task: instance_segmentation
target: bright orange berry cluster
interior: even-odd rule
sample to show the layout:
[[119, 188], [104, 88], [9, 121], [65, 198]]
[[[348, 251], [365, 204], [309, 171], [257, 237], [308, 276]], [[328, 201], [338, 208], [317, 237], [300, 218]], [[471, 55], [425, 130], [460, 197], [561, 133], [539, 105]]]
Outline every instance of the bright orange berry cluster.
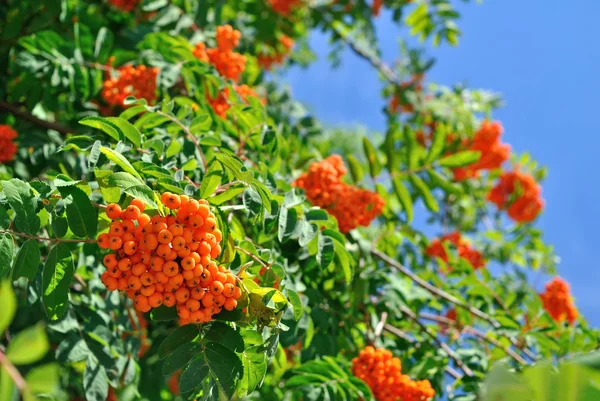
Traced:
[[102, 95], [105, 100], [109, 105], [123, 107], [125, 99], [129, 96], [133, 96], [137, 98], [144, 98], [148, 103], [152, 104], [157, 100], [156, 87], [157, 89], [156, 81], [158, 72], [158, 68], [148, 67], [144, 65], [134, 66], [129, 65], [118, 68], [118, 76], [106, 79], [103, 84]]
[[359, 188], [343, 183], [341, 178], [347, 171], [342, 158], [337, 155], [333, 155], [320, 162], [315, 162], [310, 165], [309, 169], [293, 182], [294, 186], [304, 189], [308, 199], [312, 204], [327, 210], [333, 216], [337, 219], [340, 231], [346, 233], [359, 226], [368, 226], [372, 220], [382, 213], [385, 202], [377, 193]]
[[505, 172], [501, 175], [497, 184], [488, 194], [487, 199], [496, 205], [501, 210], [506, 209], [509, 217], [515, 221], [521, 223], [529, 222], [535, 219], [544, 206], [544, 202], [541, 196], [541, 188], [537, 183], [532, 175], [517, 171]]
[[240, 75], [245, 69], [246, 61], [246, 57], [239, 53], [233, 51], [234, 48], [238, 46], [241, 35], [240, 31], [234, 29], [229, 25], [217, 26], [216, 33], [217, 48], [207, 48], [205, 44], [201, 42], [195, 45], [194, 55], [202, 61], [212, 64], [217, 70], [219, 74], [236, 82], [239, 81]]
[[115, 7], [124, 11], [131, 11], [137, 6], [140, 1], [141, 0], [109, 0], [110, 5], [111, 4]]
[[379, 16], [381, 9], [383, 5], [383, 0], [373, 0], [372, 7], [371, 6], [372, 15], [375, 16]]
[[482, 253], [471, 248], [470, 244], [462, 238], [460, 232], [456, 231], [449, 234], [447, 234], [438, 239], [438, 237], [432, 241], [426, 249], [425, 254], [431, 257], [437, 257], [443, 260], [447, 263], [449, 259], [444, 244], [449, 243], [453, 244], [457, 249], [459, 257], [464, 259], [472, 265], [475, 270], [485, 266], [485, 261]]
[[502, 125], [498, 122], [484, 121], [472, 140], [465, 142], [466, 150], [477, 151], [482, 152], [479, 160], [474, 163], [467, 166], [454, 169], [454, 178], [459, 181], [478, 176], [480, 170], [492, 170], [500, 167], [510, 156], [510, 145], [501, 143], [500, 138], [503, 130]]
[[98, 235], [99, 247], [115, 251], [105, 256], [103, 262], [107, 269], [102, 275], [102, 281], [109, 291], [125, 291], [128, 297], [133, 300], [138, 311], [147, 312], [163, 304], [169, 307], [177, 306], [178, 316], [185, 322], [201, 323], [210, 321], [221, 309], [234, 310], [241, 292], [235, 275], [212, 260], [220, 255], [222, 234], [217, 227], [215, 217], [205, 200], [197, 200], [167, 192], [162, 194], [161, 201], [172, 212], [167, 216], [156, 215], [152, 217], [144, 213], [145, 204], [136, 198], [123, 211], [118, 204], [108, 204], [106, 214], [112, 221], [109, 232]]
[[559, 277], [555, 277], [545, 285], [545, 292], [540, 295], [544, 308], [553, 319], [559, 323], [565, 321], [572, 325], [578, 317], [578, 312], [574, 304], [570, 291], [570, 286], [565, 280]]
[[410, 377], [401, 373], [402, 369], [401, 361], [393, 356], [390, 351], [383, 349], [377, 349], [371, 346], [368, 346], [360, 352], [359, 356], [353, 359], [352, 364], [352, 370], [354, 375], [365, 382], [373, 392], [374, 398], [378, 401], [425, 401], [435, 397], [435, 392], [428, 380], [416, 381], [411, 380]]
[[17, 150], [17, 145], [12, 141], [17, 137], [17, 133], [11, 126], [7, 125], [0, 125], [0, 163], [4, 163], [12, 161]]
[[286, 17], [290, 15], [292, 11], [302, 4], [302, 0], [268, 0], [269, 4], [274, 11], [279, 14]]
[[257, 57], [257, 61], [260, 67], [269, 70], [274, 66], [272, 65], [282, 64], [287, 56], [290, 52], [294, 45], [294, 40], [286, 35], [281, 35], [278, 42], [278, 47], [272, 54], [260, 53]]

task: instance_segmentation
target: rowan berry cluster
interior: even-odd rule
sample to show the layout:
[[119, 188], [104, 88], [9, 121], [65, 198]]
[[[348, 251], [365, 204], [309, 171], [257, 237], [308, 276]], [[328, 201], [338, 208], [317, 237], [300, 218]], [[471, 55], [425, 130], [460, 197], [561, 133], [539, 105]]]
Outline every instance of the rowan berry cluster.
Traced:
[[294, 40], [286, 35], [281, 35], [278, 41], [277, 47], [273, 53], [261, 53], [257, 55], [257, 61], [260, 67], [269, 70], [275, 65], [281, 64], [284, 62], [285, 58], [290, 52], [294, 45]]
[[302, 4], [302, 0], [268, 0], [269, 4], [274, 11], [279, 14], [286, 17], [290, 15], [292, 11]]
[[102, 275], [101, 280], [109, 291], [119, 290], [126, 292], [128, 297], [133, 300], [138, 311], [147, 312], [163, 304], [169, 307], [176, 306], [178, 314], [183, 322], [201, 323], [210, 321], [221, 309], [234, 310], [241, 292], [235, 275], [212, 260], [220, 254], [222, 234], [217, 227], [215, 217], [205, 200], [196, 200], [166, 192], [161, 195], [162, 202], [171, 212], [166, 216], [156, 215], [152, 217], [144, 213], [145, 205], [140, 199], [134, 199], [123, 211], [118, 204], [107, 205], [106, 214], [112, 221], [108, 233], [99, 234], [98, 241], [100, 247], [114, 251], [105, 256], [103, 262], [107, 269]]
[[110, 77], [103, 82], [102, 95], [104, 99], [109, 105], [122, 107], [125, 106], [124, 102], [127, 97], [132, 96], [138, 98], [144, 98], [148, 103], [153, 104], [157, 98], [156, 90], [157, 86], [156, 83], [158, 72], [158, 68], [150, 67], [144, 65], [134, 66], [129, 65], [118, 68], [118, 75], [114, 77]]
[[17, 145], [12, 141], [17, 137], [17, 133], [11, 126], [7, 125], [0, 125], [0, 163], [4, 163], [12, 161], [17, 150]]
[[371, 11], [373, 16], [379, 16], [381, 9], [383, 5], [383, 0], [373, 0]]
[[353, 359], [352, 364], [352, 370], [354, 375], [365, 382], [373, 392], [374, 398], [378, 401], [425, 401], [435, 397], [435, 392], [428, 380], [416, 381], [411, 380], [410, 377], [401, 373], [402, 369], [401, 361], [393, 356], [390, 351], [383, 349], [377, 349], [371, 346], [368, 346], [360, 352], [359, 356]]
[[313, 204], [326, 210], [337, 219], [340, 231], [346, 233], [359, 226], [368, 226], [372, 220], [382, 213], [385, 202], [377, 193], [359, 188], [343, 183], [341, 178], [347, 171], [342, 158], [337, 155], [333, 155], [320, 162], [313, 162], [308, 170], [293, 182], [294, 186], [304, 189], [308, 200]]
[[437, 257], [448, 263], [449, 259], [448, 254], [444, 246], [445, 244], [449, 243], [455, 246], [457, 249], [459, 257], [464, 259], [472, 265], [475, 270], [485, 266], [485, 261], [482, 253], [472, 248], [469, 243], [462, 238], [460, 232], [456, 231], [435, 239], [430, 243], [426, 249], [425, 254], [431, 257]]
[[572, 325], [578, 317], [578, 312], [574, 304], [570, 291], [570, 286], [565, 280], [559, 277], [555, 277], [545, 285], [545, 292], [540, 295], [544, 308], [553, 319], [558, 323], [565, 321]]
[[454, 178], [459, 181], [475, 177], [477, 177], [480, 170], [492, 170], [500, 167], [504, 161], [508, 160], [510, 153], [510, 145], [501, 143], [500, 139], [503, 130], [502, 125], [498, 122], [483, 121], [482, 125], [475, 135], [473, 139], [465, 142], [466, 150], [477, 151], [482, 152], [479, 160], [465, 167], [461, 167], [454, 169]]
[[131, 11], [137, 6], [140, 1], [141, 0], [109, 0], [109, 3], [115, 7], [122, 10], [127, 12]]
[[543, 208], [544, 202], [541, 196], [541, 188], [537, 183], [532, 175], [517, 171], [505, 172], [501, 175], [497, 184], [488, 194], [488, 200], [497, 205], [498, 209], [502, 210], [506, 209], [509, 217], [515, 221], [521, 223], [532, 222]]

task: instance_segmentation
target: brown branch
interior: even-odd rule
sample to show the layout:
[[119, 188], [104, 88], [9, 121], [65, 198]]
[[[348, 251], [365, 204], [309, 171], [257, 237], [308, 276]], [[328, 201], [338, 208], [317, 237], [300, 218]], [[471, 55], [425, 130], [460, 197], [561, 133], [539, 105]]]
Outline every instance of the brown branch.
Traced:
[[251, 258], [262, 266], [266, 268], [268, 268], [271, 266], [263, 261], [257, 256], [251, 252], [236, 245], [235, 247], [234, 245], [234, 249], [238, 250]]
[[508, 347], [503, 345], [499, 341], [480, 331], [479, 330], [469, 326], [460, 327], [458, 323], [451, 319], [444, 317], [426, 313], [420, 313], [418, 317], [425, 320], [429, 320], [439, 322], [471, 334], [501, 349], [508, 355], [516, 361], [521, 364], [525, 365], [528, 363], [521, 356]]
[[424, 333], [431, 338], [434, 343], [445, 351], [452, 360], [463, 370], [466, 375], [470, 377], [474, 376], [473, 372], [448, 345], [439, 339], [437, 335], [433, 333], [420, 321], [415, 313], [410, 309], [404, 305], [400, 305], [400, 309], [403, 314], [419, 326]]
[[180, 121], [176, 118], [168, 114], [161, 111], [156, 111], [157, 114], [162, 116], [168, 119], [180, 127], [189, 138], [194, 144], [200, 155], [205, 171], [207, 171], [207, 162], [205, 156], [201, 147], [197, 139], [191, 132], [189, 128], [187, 127]]
[[16, 367], [12, 364], [0, 349], [0, 366], [2, 366], [8, 374], [19, 390], [23, 393], [28, 393], [28, 389], [27, 384], [25, 380]]
[[42, 241], [52, 242], [75, 243], [97, 243], [97, 240], [93, 239], [69, 239], [55, 238], [39, 236], [31, 235], [15, 231], [9, 230], [0, 230], [0, 234], [10, 234], [21, 237], [30, 239], [34, 239]]
[[465, 302], [438, 288], [421, 278], [398, 262], [392, 259], [384, 253], [376, 249], [371, 249], [372, 254], [411, 279], [415, 283], [429, 292], [434, 295], [469, 311], [476, 316], [477, 316], [491, 324], [495, 328], [499, 328], [500, 324], [486, 313], [474, 307], [469, 305]]
[[[398, 337], [403, 339], [408, 342], [412, 344], [414, 348], [418, 348], [422, 345], [416, 340], [403, 331], [389, 324], [384, 324], [383, 329], [387, 332], [393, 334]], [[453, 377], [457, 380], [462, 379], [462, 375], [450, 366], [446, 366], [445, 369], [446, 373]]]
[[37, 125], [43, 128], [54, 130], [64, 135], [71, 133], [75, 133], [77, 131], [61, 124], [56, 122], [52, 122], [41, 119], [35, 116], [26, 110], [21, 108], [17, 105], [4, 101], [0, 101], [0, 109], [6, 110], [17, 117], [18, 117]]

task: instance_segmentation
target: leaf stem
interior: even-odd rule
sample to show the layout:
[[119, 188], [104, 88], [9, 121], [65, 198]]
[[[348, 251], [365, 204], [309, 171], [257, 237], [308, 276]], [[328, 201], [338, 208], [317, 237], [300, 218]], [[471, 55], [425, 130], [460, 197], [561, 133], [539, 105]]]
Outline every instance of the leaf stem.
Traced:
[[198, 151], [202, 161], [205, 171], [207, 171], [207, 162], [205, 156], [201, 147], [197, 139], [191, 132], [189, 128], [176, 118], [170, 115], [159, 110], [160, 111], [156, 111], [157, 114], [162, 116], [168, 119], [180, 127], [193, 143]]
[[28, 391], [27, 383], [18, 370], [8, 359], [4, 353], [0, 349], [0, 366], [2, 366], [8, 374], [19, 390], [23, 393], [27, 393]]
[[254, 260], [258, 263], [265, 268], [269, 268], [271, 264], [267, 264], [263, 261], [257, 256], [251, 252], [236, 245], [233, 248], [245, 254]]

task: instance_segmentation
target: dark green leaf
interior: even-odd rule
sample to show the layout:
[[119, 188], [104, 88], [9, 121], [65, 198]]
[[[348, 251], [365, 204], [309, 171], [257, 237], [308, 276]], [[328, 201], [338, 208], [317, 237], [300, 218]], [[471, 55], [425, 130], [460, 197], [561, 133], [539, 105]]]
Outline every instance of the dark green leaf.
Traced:
[[0, 233], [0, 279], [7, 277], [11, 269], [13, 259], [14, 247], [14, 241], [12, 235], [5, 233]]
[[83, 385], [85, 396], [87, 401], [106, 401], [109, 388], [109, 383], [107, 374], [105, 368], [100, 364], [96, 358], [90, 356], [87, 360], [83, 376]]
[[80, 124], [88, 126], [94, 128], [100, 129], [116, 141], [124, 140], [125, 136], [122, 130], [116, 125], [110, 121], [106, 118], [94, 116], [86, 117], [79, 121]]
[[120, 153], [110, 148], [106, 147], [101, 147], [100, 150], [108, 159], [116, 164], [120, 167], [125, 171], [131, 174], [141, 180], [141, 178], [139, 174], [134, 168], [128, 160]]
[[36, 213], [37, 202], [32, 193], [30, 185], [18, 179], [12, 179], [9, 181], [2, 181], [2, 188], [9, 204], [15, 213], [15, 225], [18, 230], [25, 233], [34, 235], [40, 230], [40, 219]]
[[439, 206], [435, 198], [427, 185], [421, 178], [416, 175], [411, 175], [410, 180], [421, 195], [427, 208], [431, 210], [432, 212], [437, 213], [439, 210]]
[[8, 328], [12, 321], [16, 311], [17, 303], [15, 295], [10, 280], [2, 280], [0, 283], [0, 310], [3, 312], [0, 315], [0, 332], [4, 332]]
[[74, 273], [74, 269], [72, 257], [70, 250], [63, 243], [59, 243], [50, 251], [43, 270], [42, 283], [42, 288], [43, 292], [42, 296], [45, 309], [47, 315], [50, 320], [58, 320], [64, 315], [68, 307], [68, 303], [69, 287]]
[[220, 184], [223, 173], [221, 163], [212, 163], [209, 167], [202, 181], [200, 188], [200, 196], [202, 199], [206, 199], [213, 194]]
[[323, 269], [327, 268], [332, 261], [335, 255], [334, 248], [334, 240], [330, 237], [326, 236], [321, 233], [319, 234], [318, 245], [317, 260], [320, 264]]
[[179, 381], [179, 391], [183, 394], [193, 393], [197, 392], [202, 383], [207, 376], [209, 372], [209, 367], [203, 359], [197, 359], [192, 361], [185, 371], [181, 374]]
[[349, 164], [351, 174], [354, 181], [355, 182], [360, 182], [364, 176], [364, 172], [362, 167], [360, 163], [357, 158], [350, 154], [346, 156]]
[[188, 324], [175, 329], [165, 338], [161, 344], [158, 350], [158, 355], [162, 360], [168, 356], [179, 347], [184, 344], [192, 341], [198, 336], [199, 332], [198, 326], [192, 324]]
[[303, 312], [303, 305], [301, 301], [301, 299], [297, 292], [289, 289], [287, 291], [289, 301], [292, 306], [295, 320], [299, 320], [302, 316]]
[[376, 149], [367, 137], [363, 137], [363, 146], [365, 154], [369, 163], [371, 177], [375, 178], [381, 171], [382, 167], [378, 157]]
[[233, 397], [236, 387], [236, 381], [243, 376], [243, 367], [241, 362], [237, 355], [232, 351], [218, 343], [207, 343], [205, 350], [205, 358], [212, 376], [217, 382], [220, 388], [229, 399]]
[[120, 129], [123, 133], [126, 139], [127, 139], [136, 147], [141, 147], [142, 136], [139, 130], [132, 124], [126, 119], [118, 117], [107, 117], [106, 120], [112, 123]]
[[202, 348], [200, 344], [191, 342], [182, 345], [173, 351], [164, 361], [161, 372], [162, 372], [163, 376], [169, 377], [179, 370], [184, 368], [193, 358], [202, 353]]
[[413, 218], [413, 205], [410, 193], [403, 183], [400, 177], [396, 176], [392, 180], [395, 192], [406, 214], [407, 221], [410, 223]]
[[26, 277], [29, 281], [33, 281], [37, 273], [41, 258], [41, 256], [38, 242], [33, 239], [28, 239], [22, 246], [17, 255], [14, 265], [13, 280], [15, 280], [21, 277]]
[[438, 161], [441, 166], [453, 168], [456, 167], [462, 167], [473, 163], [479, 160], [481, 153], [480, 151], [471, 151], [467, 150], [450, 155], [443, 158]]
[[80, 188], [73, 186], [66, 187], [58, 187], [66, 207], [67, 218], [71, 231], [76, 235], [80, 237], [94, 238], [96, 234], [98, 221], [97, 210], [91, 203], [87, 195]]
[[235, 352], [241, 352], [244, 347], [243, 339], [238, 331], [226, 324], [221, 322], [214, 322], [211, 326], [208, 332], [204, 335], [203, 341], [211, 342], [215, 342], [220, 344]]
[[281, 243], [286, 242], [292, 235], [295, 231], [298, 219], [297, 213], [296, 209], [290, 209], [282, 207], [280, 211], [278, 223], [278, 238]]

